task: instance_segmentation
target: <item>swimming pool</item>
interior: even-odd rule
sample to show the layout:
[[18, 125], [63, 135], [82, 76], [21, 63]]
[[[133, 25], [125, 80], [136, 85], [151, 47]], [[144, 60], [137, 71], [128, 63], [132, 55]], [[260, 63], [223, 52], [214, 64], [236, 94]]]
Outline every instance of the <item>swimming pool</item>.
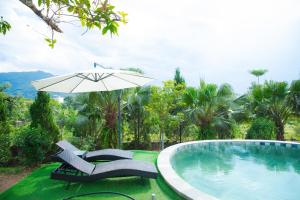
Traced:
[[201, 141], [178, 144], [170, 147], [161, 152], [158, 159], [158, 167], [162, 175], [169, 185], [175, 189], [179, 194], [188, 199], [199, 199], [244, 200], [261, 199], [284, 200], [282, 199], [295, 200], [300, 200], [300, 144], [291, 142], [268, 141], [260, 140], [213, 140], [211, 141]]

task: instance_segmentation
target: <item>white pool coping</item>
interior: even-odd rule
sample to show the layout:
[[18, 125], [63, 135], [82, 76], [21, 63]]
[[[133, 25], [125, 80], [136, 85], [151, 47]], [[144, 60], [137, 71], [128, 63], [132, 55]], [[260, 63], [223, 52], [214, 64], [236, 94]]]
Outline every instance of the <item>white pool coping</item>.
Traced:
[[180, 177], [175, 171], [172, 166], [170, 161], [171, 157], [175, 154], [177, 150], [183, 148], [184, 146], [202, 143], [226, 142], [248, 142], [261, 144], [259, 143], [263, 142], [267, 145], [271, 143], [275, 143], [275, 145], [288, 144], [287, 147], [291, 147], [293, 143], [300, 148], [300, 143], [294, 142], [281, 141], [271, 140], [205, 140], [201, 141], [195, 141], [177, 144], [169, 147], [160, 152], [158, 157], [157, 164], [159, 170], [162, 176], [169, 186], [173, 189], [181, 196], [186, 199], [191, 200], [216, 200], [218, 199], [199, 190], [192, 186]]

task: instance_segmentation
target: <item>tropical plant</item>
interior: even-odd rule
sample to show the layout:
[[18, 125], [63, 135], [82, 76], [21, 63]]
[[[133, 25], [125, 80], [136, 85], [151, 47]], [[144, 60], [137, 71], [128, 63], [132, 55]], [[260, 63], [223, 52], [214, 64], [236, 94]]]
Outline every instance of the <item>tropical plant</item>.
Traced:
[[292, 107], [294, 113], [299, 116], [300, 114], [300, 80], [296, 80], [292, 81], [289, 89], [288, 100], [289, 103]]
[[[117, 134], [117, 130], [118, 110], [118, 98], [120, 94], [120, 91], [112, 91], [108, 92], [101, 92], [100, 95], [100, 103], [102, 112], [103, 120], [104, 118], [103, 129], [101, 136], [102, 146], [106, 147], [115, 148], [117, 147], [118, 139]], [[121, 110], [123, 106], [123, 102], [122, 101], [122, 105]]]
[[77, 104], [80, 104], [77, 118], [75, 121], [75, 136], [78, 136], [84, 138], [90, 137], [93, 141], [94, 142], [94, 146], [89, 148], [96, 148], [101, 146], [100, 135], [101, 137], [102, 131], [103, 122], [102, 115], [102, 108], [100, 102], [100, 93], [94, 92], [92, 92], [87, 95], [81, 95], [77, 96]]
[[259, 77], [264, 75], [264, 74], [268, 72], [268, 70], [264, 69], [252, 69], [254, 70], [250, 70], [250, 74], [251, 74], [257, 77], [257, 84], [259, 84]]
[[263, 85], [253, 84], [250, 89], [249, 96], [249, 107], [255, 115], [254, 117], [266, 117], [270, 119], [275, 123], [276, 129], [276, 140], [284, 140], [284, 128], [287, 121], [292, 112], [290, 104], [288, 102], [288, 85], [286, 82], [282, 82], [266, 81]]
[[234, 96], [231, 86], [227, 84], [224, 84], [219, 87], [214, 84], [206, 84], [202, 79], [198, 88], [189, 87], [183, 97], [183, 99], [186, 104], [188, 108], [187, 111], [189, 114], [190, 118], [199, 128], [199, 139], [226, 138], [231, 138], [231, 131], [233, 123], [234, 122], [231, 117], [231, 103]]
[[60, 133], [58, 128], [54, 120], [54, 118], [52, 110], [50, 104], [50, 95], [45, 92], [39, 91], [35, 100], [30, 107], [30, 114], [32, 121], [30, 126], [33, 128], [40, 128], [47, 133], [47, 137], [49, 138], [52, 143], [52, 147], [54, 148], [54, 144], [58, 141]]
[[127, 118], [132, 129], [134, 133], [134, 140], [136, 144], [136, 146], [140, 146], [141, 138], [145, 143], [148, 139], [147, 136], [147, 132], [145, 128], [144, 122], [146, 113], [145, 106], [149, 103], [150, 97], [150, 87], [144, 87], [140, 88], [137, 88], [133, 89], [131, 93], [128, 95], [126, 104], [126, 108], [125, 113], [127, 114]]
[[261, 117], [254, 119], [250, 127], [247, 131], [246, 139], [263, 139], [268, 140], [275, 139], [276, 137], [275, 130], [275, 126], [274, 122], [266, 118]]

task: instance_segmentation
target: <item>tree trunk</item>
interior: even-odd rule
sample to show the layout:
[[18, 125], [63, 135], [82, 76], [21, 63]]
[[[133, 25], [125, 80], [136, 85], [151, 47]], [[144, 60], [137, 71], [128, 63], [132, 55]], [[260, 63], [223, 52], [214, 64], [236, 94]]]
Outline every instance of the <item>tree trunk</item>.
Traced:
[[199, 128], [199, 140], [203, 140], [203, 133], [204, 135], [202, 128]]
[[135, 123], [134, 130], [134, 138], [135, 142], [134, 143], [136, 149], [138, 143], [138, 141], [137, 143], [138, 139], [137, 132], [137, 127], [136, 120], [134, 120], [134, 125]]
[[179, 128], [180, 142], [181, 144], [182, 140], [182, 124], [180, 122]]
[[164, 134], [162, 130], [160, 130], [160, 137], [161, 143], [160, 150], [163, 150], [164, 148]]
[[138, 115], [137, 124], [137, 128], [138, 140], [138, 144], [140, 144], [140, 113], [138, 110]]
[[284, 124], [282, 122], [278, 122], [274, 124], [276, 124], [276, 136], [277, 140], [284, 140]]

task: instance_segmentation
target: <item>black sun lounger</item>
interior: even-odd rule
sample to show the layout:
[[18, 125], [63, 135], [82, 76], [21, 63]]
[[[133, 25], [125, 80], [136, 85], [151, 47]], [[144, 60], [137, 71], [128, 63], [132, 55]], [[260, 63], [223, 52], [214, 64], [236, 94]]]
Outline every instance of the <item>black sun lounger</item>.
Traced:
[[148, 178], [156, 178], [158, 174], [156, 168], [153, 164], [142, 161], [134, 160], [125, 160], [127, 159], [113, 161], [109, 162], [100, 163], [95, 165], [84, 160], [70, 151], [65, 149], [56, 155], [65, 162], [62, 165], [53, 171], [52, 170], [51, 177], [52, 179], [68, 181], [69, 182], [85, 182], [94, 181], [105, 178], [117, 177], [138, 176]]
[[56, 143], [60, 148], [64, 150], [67, 149], [71, 151], [75, 154], [80, 156], [84, 159], [88, 161], [106, 160], [110, 161], [124, 159], [131, 159], [133, 158], [133, 154], [132, 152], [118, 149], [106, 149], [94, 151], [82, 151], [67, 141], [65, 140], [63, 140]]

